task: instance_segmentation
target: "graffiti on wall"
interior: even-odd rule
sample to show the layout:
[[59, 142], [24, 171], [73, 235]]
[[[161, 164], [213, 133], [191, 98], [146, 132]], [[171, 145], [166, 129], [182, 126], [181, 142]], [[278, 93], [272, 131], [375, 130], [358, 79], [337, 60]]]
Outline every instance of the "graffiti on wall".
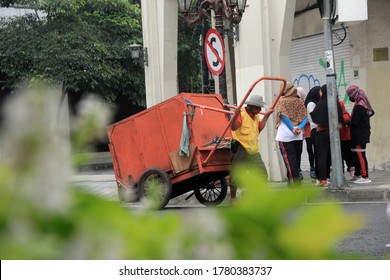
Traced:
[[[340, 65], [339, 73], [340, 73], [336, 79], [338, 78], [337, 84], [338, 94], [339, 92], [339, 97], [344, 103], [345, 104], [351, 103], [346, 92], [348, 85], [345, 74], [345, 64], [344, 60], [341, 60]], [[320, 86], [325, 83], [321, 83], [320, 79], [311, 74], [303, 73], [298, 76], [300, 77], [294, 79], [293, 82], [296, 86], [301, 86], [309, 90], [313, 87], [316, 86]], [[326, 71], [326, 62], [321, 58], [319, 61], [319, 65]]]

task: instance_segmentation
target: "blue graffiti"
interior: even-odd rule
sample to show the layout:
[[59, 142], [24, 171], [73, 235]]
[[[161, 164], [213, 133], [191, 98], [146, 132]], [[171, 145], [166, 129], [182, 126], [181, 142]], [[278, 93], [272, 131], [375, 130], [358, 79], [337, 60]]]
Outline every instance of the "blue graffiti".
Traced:
[[[348, 96], [346, 93], [346, 90], [348, 86], [346, 79], [345, 73], [344, 60], [341, 60], [340, 69], [339, 82], [338, 80], [337, 86], [338, 94], [341, 100], [343, 100], [345, 104], [351, 103], [350, 102]], [[301, 86], [309, 91], [312, 87], [317, 86], [321, 86], [320, 80], [316, 78], [312, 75], [306, 74], [301, 74], [298, 78], [294, 79], [293, 83], [297, 86]], [[326, 65], [325, 61], [321, 58], [319, 61], [319, 65], [325, 70], [326, 70]], [[342, 90], [344, 92], [339, 92]]]
[[294, 79], [293, 83], [299, 86], [300, 85], [304, 84], [306, 83], [300, 80], [304, 79], [304, 81], [307, 81], [307, 85], [308, 89], [310, 89], [315, 86], [320, 86], [320, 80], [316, 78], [312, 75], [305, 74], [301, 74], [298, 78]]

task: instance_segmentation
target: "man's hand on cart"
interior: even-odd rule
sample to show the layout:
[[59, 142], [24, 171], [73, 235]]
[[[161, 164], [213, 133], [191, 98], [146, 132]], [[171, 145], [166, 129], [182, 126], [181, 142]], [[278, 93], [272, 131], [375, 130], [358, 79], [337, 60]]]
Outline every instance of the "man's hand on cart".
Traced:
[[273, 112], [274, 111], [273, 108], [269, 108], [268, 111], [265, 112], [263, 117], [260, 123], [259, 124], [259, 131], [261, 132], [264, 128], [269, 117]]
[[239, 123], [237, 121], [238, 117], [240, 114], [241, 110], [238, 108], [234, 110], [234, 114], [231, 121], [231, 129], [234, 131], [238, 129], [239, 125]]
[[269, 107], [268, 111], [267, 111], [263, 113], [262, 111], [262, 113], [264, 116], [265, 118], [266, 116], [269, 117], [274, 111], [274, 109], [270, 108]]

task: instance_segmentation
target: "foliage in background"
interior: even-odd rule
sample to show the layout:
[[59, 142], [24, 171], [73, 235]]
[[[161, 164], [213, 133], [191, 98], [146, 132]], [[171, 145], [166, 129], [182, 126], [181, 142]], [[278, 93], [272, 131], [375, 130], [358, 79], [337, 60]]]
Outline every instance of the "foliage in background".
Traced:
[[73, 0], [69, 1], [57, 0], [16, 0], [14, 1], [1, 1], [1, 6], [16, 5], [23, 5], [32, 9], [32, 13], [19, 17], [0, 19], [0, 72], [2, 79], [0, 83], [2, 91], [11, 91], [25, 82], [44, 81], [63, 85], [63, 93], [84, 92], [90, 92], [98, 95], [110, 102], [114, 101], [119, 94], [127, 96], [135, 103], [139, 105], [145, 105], [144, 72], [142, 66], [132, 60], [129, 46], [133, 43], [142, 41], [140, 5], [131, 4], [126, 0]]
[[203, 56], [203, 49], [200, 45], [200, 38], [202, 29], [201, 25], [188, 25], [184, 20], [179, 14], [178, 23], [178, 74], [179, 92], [189, 92], [202, 93], [201, 65], [201, 60]]
[[[338, 204], [321, 204], [314, 207], [303, 207], [301, 203], [322, 193], [316, 189], [304, 188], [281, 191], [270, 191], [262, 174], [242, 169], [235, 169], [245, 189], [242, 200], [234, 207], [222, 207], [211, 209], [195, 209], [191, 211], [153, 211], [123, 208], [118, 202], [95, 196], [84, 186], [72, 182], [73, 166], [67, 152], [65, 138], [61, 137], [63, 132], [55, 129], [48, 104], [48, 95], [29, 92], [11, 100], [6, 110], [6, 120], [0, 132], [0, 259], [329, 259], [354, 258], [335, 254], [334, 248], [338, 240], [355, 230], [362, 224], [358, 216], [346, 214]], [[98, 137], [105, 133], [106, 122], [105, 113], [87, 104], [79, 122], [77, 147], [90, 137]]]
[[[11, 91], [27, 80], [39, 81], [44, 80], [55, 83], [63, 83], [65, 93], [92, 92], [102, 96], [110, 102], [115, 101], [118, 94], [129, 96], [132, 101], [140, 106], [145, 106], [144, 72], [141, 65], [134, 62], [130, 56], [129, 45], [134, 42], [142, 43], [140, 8], [138, 4], [129, 4], [139, 1], [113, 0], [74, 0], [70, 1], [54, 0], [0, 0], [0, 6], [7, 7], [11, 5], [19, 5], [33, 8], [34, 13], [18, 18], [14, 18], [10, 23], [9, 19], [0, 21], [0, 74], [0, 80], [1, 90], [6, 92]], [[178, 80], [179, 92], [202, 92], [201, 63], [203, 55], [203, 48], [199, 45], [202, 25], [187, 25], [179, 14], [178, 25]]]

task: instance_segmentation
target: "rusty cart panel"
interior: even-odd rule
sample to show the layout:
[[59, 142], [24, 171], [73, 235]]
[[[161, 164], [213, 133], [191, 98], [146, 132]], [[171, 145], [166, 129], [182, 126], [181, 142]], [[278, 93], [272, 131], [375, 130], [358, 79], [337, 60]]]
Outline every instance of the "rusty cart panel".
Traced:
[[[211, 94], [207, 95], [182, 93], [144, 111], [111, 125], [107, 129], [110, 141], [109, 145], [117, 183], [128, 189], [132, 189], [138, 182], [143, 172], [149, 168], [158, 167], [167, 173], [173, 185], [172, 197], [188, 192], [193, 186], [184, 186], [201, 183], [205, 180], [213, 179], [214, 176], [207, 176], [202, 173], [214, 173], [216, 177], [226, 176], [230, 169], [230, 151], [226, 149], [217, 152], [208, 165], [202, 167], [202, 163], [207, 157], [211, 148], [201, 147], [216, 137], [228, 124], [228, 115], [200, 108], [192, 111], [193, 115], [188, 114], [191, 109], [189, 101], [209, 106], [224, 109], [220, 94]], [[184, 114], [187, 114], [188, 128], [191, 132], [190, 143], [190, 156], [179, 156], [180, 143], [182, 135]], [[231, 131], [227, 130], [226, 137], [231, 137]]]

